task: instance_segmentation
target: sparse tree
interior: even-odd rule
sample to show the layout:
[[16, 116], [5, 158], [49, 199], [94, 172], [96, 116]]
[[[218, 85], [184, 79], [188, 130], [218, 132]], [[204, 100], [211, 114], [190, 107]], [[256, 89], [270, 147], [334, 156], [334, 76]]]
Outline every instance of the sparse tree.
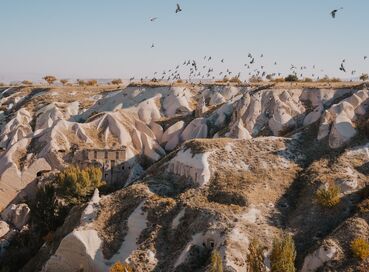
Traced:
[[57, 80], [55, 76], [48, 75], [42, 78], [49, 84], [50, 85], [51, 85]]
[[111, 84], [115, 85], [119, 85], [122, 84], [122, 80], [120, 79], [115, 79], [111, 81]]
[[286, 82], [297, 82], [299, 80], [297, 76], [295, 74], [292, 74], [288, 75], [285, 79]]
[[68, 82], [68, 80], [66, 79], [61, 79], [60, 82], [64, 87]]
[[367, 81], [369, 78], [368, 74], [363, 74], [360, 76], [360, 80], [363, 81]]

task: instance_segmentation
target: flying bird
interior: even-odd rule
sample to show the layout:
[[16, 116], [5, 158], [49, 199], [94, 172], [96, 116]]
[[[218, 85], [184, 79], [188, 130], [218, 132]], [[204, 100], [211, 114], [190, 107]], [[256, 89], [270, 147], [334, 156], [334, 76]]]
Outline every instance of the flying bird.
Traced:
[[364, 56], [364, 60], [368, 59], [367, 58], [367, 56]]
[[330, 15], [331, 13], [332, 18], [335, 18], [336, 16], [336, 14], [338, 11], [343, 9], [343, 7], [340, 7], [342, 8], [336, 9], [332, 11], [331, 11]]
[[153, 17], [149, 19], [151, 20], [149, 21], [153, 22], [157, 20], [159, 18], [157, 17]]
[[342, 62], [341, 65], [339, 69], [340, 70], [344, 72], [346, 72], [346, 70]]
[[156, 46], [153, 44], [152, 43], [151, 48], [154, 48]]
[[175, 13], [178, 13], [182, 11], [182, 10], [179, 4], [177, 2], [177, 7]]

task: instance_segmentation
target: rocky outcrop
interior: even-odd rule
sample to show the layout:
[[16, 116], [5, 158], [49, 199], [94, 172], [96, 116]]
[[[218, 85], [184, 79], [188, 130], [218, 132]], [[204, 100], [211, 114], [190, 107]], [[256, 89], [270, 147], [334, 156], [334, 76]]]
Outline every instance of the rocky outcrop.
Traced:
[[1, 214], [1, 218], [5, 221], [10, 223], [18, 229], [20, 230], [28, 221], [30, 216], [30, 209], [27, 205], [27, 204], [22, 203], [24, 204], [12, 204], [5, 209]]

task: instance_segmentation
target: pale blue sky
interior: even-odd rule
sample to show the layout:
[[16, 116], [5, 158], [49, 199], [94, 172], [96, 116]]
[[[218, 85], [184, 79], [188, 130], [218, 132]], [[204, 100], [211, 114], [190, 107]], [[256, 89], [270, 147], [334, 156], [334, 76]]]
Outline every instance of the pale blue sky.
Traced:
[[[36, 80], [46, 73], [68, 78], [127, 78], [133, 76], [140, 77], [146, 75], [152, 76], [153, 72], [171, 68], [187, 59], [200, 59], [207, 54], [216, 59], [212, 65], [218, 71], [228, 68], [234, 71], [239, 71], [247, 60], [248, 52], [258, 56], [263, 53], [265, 57], [257, 63], [266, 67], [271, 72], [279, 71], [286, 72], [290, 64], [311, 66], [315, 64], [332, 76], [350, 77], [338, 71], [341, 60], [345, 57], [348, 70], [356, 69], [358, 74], [369, 71], [369, 59], [364, 63], [363, 56], [369, 54], [369, 0], [363, 0], [215, 0], [178, 0], [184, 11], [176, 16], [174, 12], [177, 1], [167, 0], [31, 0], [0, 0], [0, 81], [27, 79]], [[330, 10], [341, 7], [345, 9], [338, 14], [336, 20], [330, 17]], [[150, 22], [149, 17], [160, 17], [155, 23]], [[274, 61], [278, 61], [278, 69], [273, 66]], [[221, 58], [225, 59], [226, 64], [219, 63]], [[150, 48], [152, 43], [156, 43], [156, 48]]]

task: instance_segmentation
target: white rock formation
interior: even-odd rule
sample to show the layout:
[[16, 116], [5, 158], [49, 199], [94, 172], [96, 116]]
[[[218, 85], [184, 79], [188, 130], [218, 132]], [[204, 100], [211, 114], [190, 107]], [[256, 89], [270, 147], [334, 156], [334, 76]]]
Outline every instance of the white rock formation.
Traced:
[[329, 136], [329, 144], [331, 148], [338, 148], [346, 144], [357, 134], [357, 130], [354, 123], [359, 117], [364, 115], [369, 109], [369, 90], [360, 90], [349, 97], [345, 99], [339, 103], [334, 105], [324, 112], [319, 130], [318, 137], [318, 141]]
[[182, 142], [183, 141], [184, 141], [196, 138], [207, 138], [208, 134], [208, 128], [207, 123], [205, 118], [197, 118], [190, 122], [187, 126], [183, 131], [181, 135]]
[[129, 262], [129, 256], [138, 248], [138, 239], [141, 233], [146, 227], [147, 218], [147, 213], [142, 210], [144, 202], [139, 205], [128, 218], [128, 231], [120, 248], [116, 254], [109, 260], [105, 259], [102, 252], [102, 241], [99, 236], [93, 225], [93, 218], [88, 217], [89, 221], [85, 221], [87, 215], [96, 214], [99, 199], [97, 190], [95, 193], [89, 204], [94, 206], [87, 207], [82, 218], [83, 224], [64, 238], [53, 256], [48, 261], [45, 265], [42, 271], [58, 272], [67, 271], [79, 271], [79, 270], [96, 272], [105, 271], [109, 271], [110, 266], [117, 261], [125, 262]]
[[209, 152], [192, 155], [191, 149], [184, 150], [182, 148], [173, 159], [169, 163], [168, 167], [168, 171], [181, 176], [184, 176], [191, 179], [195, 182], [200, 186], [207, 184], [210, 178], [210, 170], [208, 160], [210, 154]]
[[307, 256], [306, 256], [301, 272], [311, 272], [315, 271], [327, 262], [335, 259], [338, 255], [341, 250], [337, 244], [332, 240], [327, 240], [323, 245], [311, 254]]
[[165, 131], [162, 137], [161, 142], [163, 144], [165, 144], [165, 149], [169, 151], [174, 149], [180, 142], [181, 133], [182, 133], [185, 124], [184, 121], [179, 121], [173, 125], [166, 130]]
[[8, 224], [5, 221], [1, 220], [0, 221], [0, 239], [1, 239], [8, 233], [10, 229]]

